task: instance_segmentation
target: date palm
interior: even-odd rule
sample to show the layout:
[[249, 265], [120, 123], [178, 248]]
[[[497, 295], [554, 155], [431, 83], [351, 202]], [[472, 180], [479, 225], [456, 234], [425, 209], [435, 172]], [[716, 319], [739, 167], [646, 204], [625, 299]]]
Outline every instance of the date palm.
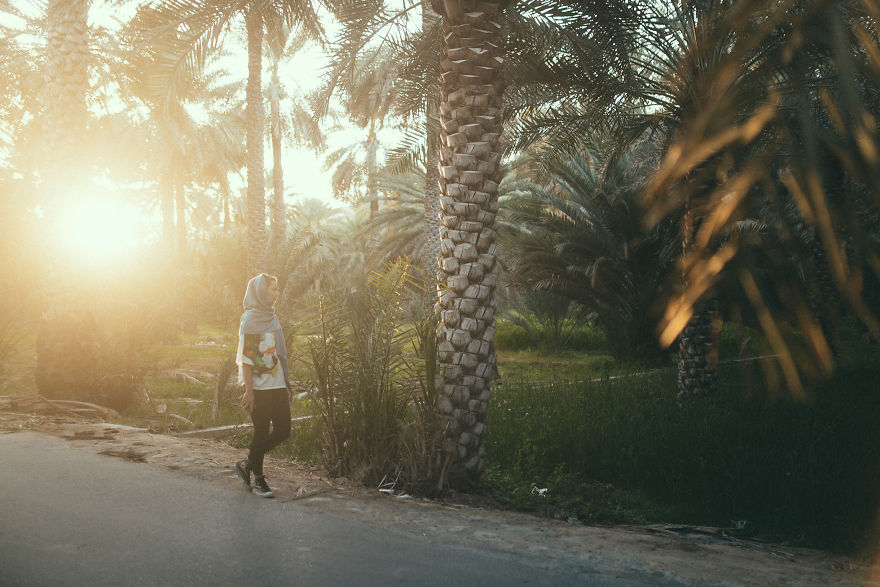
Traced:
[[247, 195], [246, 206], [248, 271], [252, 274], [265, 270], [266, 216], [264, 164], [265, 110], [262, 92], [262, 61], [264, 31], [274, 32], [284, 25], [319, 39], [322, 33], [314, 7], [308, 0], [296, 0], [273, 2], [269, 0], [168, 0], [141, 9], [132, 25], [139, 46], [153, 53], [162, 65], [157, 71], [155, 82], [158, 91], [169, 100], [177, 99], [177, 81], [187, 72], [202, 69], [210, 52], [218, 47], [223, 36], [234, 24], [244, 20], [248, 50], [248, 76], [246, 94]]
[[[344, 114], [340, 117], [354, 124], [361, 132], [356, 139], [341, 146], [327, 155], [325, 159], [325, 168], [333, 170], [332, 182], [335, 198], [353, 202], [365, 201], [369, 202], [370, 218], [374, 217], [379, 210], [379, 193], [377, 183], [380, 171], [383, 166], [379, 132], [387, 123], [390, 111], [396, 97], [393, 81], [397, 74], [397, 64], [388, 48], [369, 48], [353, 64], [347, 75], [343, 77], [338, 86]], [[331, 134], [327, 140], [334, 140]]]
[[[722, 96], [707, 79], [741, 39], [725, 26], [727, 16], [736, 12], [737, 3], [723, 0], [684, 0], [670, 3], [615, 2], [603, 22], [610, 22], [607, 35], [584, 35], [581, 28], [597, 26], [588, 18], [543, 30], [545, 45], [559, 47], [563, 50], [538, 53], [538, 58], [519, 60], [535, 81], [521, 85], [511, 97], [515, 134], [521, 147], [531, 143], [540, 135], [544, 136], [543, 150], [550, 156], [564, 157], [577, 138], [597, 129], [612, 132], [623, 139], [618, 144], [622, 152], [648, 135], [661, 144], [666, 153], [675, 139], [697, 120], [697, 113], [708, 105], [724, 102], [737, 119], [762, 93], [751, 86], [748, 72], [759, 64], [772, 41], [754, 47], [727, 83], [738, 90]], [[676, 336], [680, 334], [680, 366], [679, 391], [683, 395], [712, 393], [717, 383], [715, 340], [718, 323], [714, 292], [703, 290], [698, 304], [689, 307], [688, 319], [677, 325]], [[708, 159], [670, 192], [680, 201], [683, 257], [688, 257], [705, 215], [710, 194], [715, 191], [724, 158], [720, 155]], [[571, 95], [571, 100], [560, 101], [563, 94]], [[667, 334], [662, 340], [667, 345], [672, 343]]]
[[655, 361], [662, 357], [653, 327], [657, 320], [652, 308], [663, 284], [673, 269], [680, 242], [674, 218], [667, 219], [647, 232], [643, 230], [640, 200], [644, 188], [657, 164], [656, 147], [646, 141], [619, 157], [611, 158], [585, 146], [581, 152], [564, 159], [552, 159], [545, 165], [521, 165], [527, 169], [517, 172], [517, 180], [505, 184], [500, 233], [502, 261], [505, 267], [505, 281], [524, 289], [551, 292], [577, 302], [602, 328], [616, 357]]
[[[715, 90], [717, 99], [693, 107], [691, 123], [676, 136], [649, 193], [657, 217], [677, 207], [676, 201], [696, 177], [706, 177], [706, 168], [713, 168], [715, 188], [706, 195], [704, 224], [697, 226], [690, 255], [682, 263], [690, 283], [668, 307], [663, 336], [673, 338], [704, 293], [715, 287], [740, 290], [745, 301], [742, 305], [761, 327], [792, 392], [802, 391], [801, 374], [818, 376], [829, 371], [833, 360], [821, 319], [810, 299], [811, 284], [804, 284], [800, 269], [813, 267], [818, 277], [827, 272], [842, 300], [875, 336], [880, 333], [877, 302], [869, 293], [879, 277], [878, 250], [880, 219], [876, 125], [880, 44], [880, 12], [874, 2], [815, 0], [799, 3], [740, 2], [717, 22], [737, 42], [704, 73], [705, 84]], [[766, 219], [772, 228], [764, 238], [737, 238], [733, 224], [750, 216]]]
[[[57, 214], [57, 207], [72, 195], [84, 189], [89, 162], [80, 160], [79, 149], [86, 131], [88, 114], [86, 104], [88, 89], [89, 32], [88, 25], [89, 0], [52, 0], [46, 5], [45, 104], [42, 114], [44, 134], [44, 153], [40, 172], [44, 179], [43, 197], [51, 214]], [[90, 378], [76, 363], [90, 361], [80, 349], [96, 342], [94, 330], [88, 328], [92, 317], [62, 298], [60, 291], [52, 291], [49, 311], [44, 314], [40, 327], [37, 345], [37, 384], [40, 392], [50, 397], [82, 392], [88, 387]], [[78, 331], [82, 335], [75, 345], [70, 344]], [[59, 264], [53, 271], [61, 269]]]
[[269, 132], [273, 159], [272, 168], [271, 232], [270, 247], [271, 251], [277, 251], [282, 247], [287, 236], [287, 208], [284, 201], [285, 189], [282, 152], [286, 141], [293, 141], [319, 150], [325, 148], [323, 132], [314, 117], [306, 96], [297, 88], [295, 92], [290, 83], [290, 75], [282, 76], [280, 72], [286, 63], [305, 47], [309, 39], [303, 35], [293, 35], [287, 26], [283, 26], [270, 34], [266, 43], [270, 64], [270, 79], [265, 91], [269, 108]]

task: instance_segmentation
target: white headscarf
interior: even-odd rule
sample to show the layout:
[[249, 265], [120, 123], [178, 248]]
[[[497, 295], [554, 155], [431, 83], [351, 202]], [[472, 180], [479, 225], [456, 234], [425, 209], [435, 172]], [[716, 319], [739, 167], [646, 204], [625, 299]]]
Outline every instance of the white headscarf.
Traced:
[[268, 290], [270, 277], [263, 272], [249, 280], [243, 302], [244, 312], [241, 318], [240, 332], [244, 334], [261, 334], [281, 329], [281, 326], [275, 314], [275, 309], [268, 296]]
[[268, 290], [270, 278], [266, 273], [262, 273], [249, 280], [243, 302], [244, 311], [241, 318], [239, 333], [239, 340], [236, 358], [239, 374], [239, 384], [244, 385], [242, 367], [244, 360], [244, 334], [263, 334], [271, 332], [275, 332], [276, 353], [282, 366], [285, 381], [290, 389], [287, 361], [287, 354], [285, 342], [280, 323], [277, 318], [273, 304], [269, 301]]

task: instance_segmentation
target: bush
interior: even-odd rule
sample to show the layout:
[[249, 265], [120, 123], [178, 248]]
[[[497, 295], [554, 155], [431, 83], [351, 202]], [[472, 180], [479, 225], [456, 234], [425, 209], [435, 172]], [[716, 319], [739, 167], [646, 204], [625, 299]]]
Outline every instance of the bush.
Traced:
[[595, 326], [588, 324], [577, 326], [572, 328], [565, 341], [559, 348], [555, 348], [552, 336], [542, 324], [534, 317], [528, 318], [529, 330], [521, 323], [516, 323], [504, 317], [499, 317], [496, 321], [495, 346], [500, 350], [536, 350], [544, 352], [555, 352], [561, 350], [586, 351], [594, 351], [607, 349], [607, 342], [604, 333]]
[[80, 308], [41, 322], [37, 342], [36, 383], [41, 394], [52, 399], [71, 399], [92, 402], [122, 411], [130, 407], [142, 396], [144, 379], [151, 368], [152, 362], [148, 353], [149, 346], [158, 339], [151, 329], [153, 322], [149, 318], [149, 311], [144, 308], [128, 308], [122, 315], [105, 311], [100, 321], [89, 308]]

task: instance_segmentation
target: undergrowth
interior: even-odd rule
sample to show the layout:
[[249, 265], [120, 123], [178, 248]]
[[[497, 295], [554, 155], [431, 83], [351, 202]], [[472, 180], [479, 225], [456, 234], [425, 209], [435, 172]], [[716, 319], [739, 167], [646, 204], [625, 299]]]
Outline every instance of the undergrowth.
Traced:
[[670, 522], [744, 528], [758, 536], [841, 551], [870, 547], [878, 541], [875, 520], [880, 494], [880, 399], [875, 383], [880, 372], [876, 358], [841, 367], [834, 377], [815, 386], [807, 402], [798, 402], [786, 395], [769, 396], [759, 374], [732, 366], [722, 369], [717, 396], [678, 401], [673, 370], [632, 377], [573, 384], [548, 382], [535, 384], [507, 380], [494, 391], [487, 442], [487, 488], [499, 501], [515, 507], [591, 523]]

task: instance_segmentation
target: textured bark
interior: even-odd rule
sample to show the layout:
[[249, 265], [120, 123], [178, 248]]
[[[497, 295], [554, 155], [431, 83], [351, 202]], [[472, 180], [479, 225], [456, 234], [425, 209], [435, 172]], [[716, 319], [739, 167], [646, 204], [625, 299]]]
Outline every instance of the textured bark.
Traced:
[[440, 218], [441, 211], [440, 202], [441, 193], [439, 167], [439, 153], [435, 141], [431, 141], [429, 147], [433, 144], [434, 149], [428, 148], [424, 208], [425, 236], [425, 247], [424, 251], [425, 261], [425, 274], [432, 284], [442, 275], [439, 268], [440, 252], [440, 229], [441, 225]]
[[438, 333], [438, 354], [440, 362], [441, 394], [438, 404], [450, 483], [459, 484], [479, 481], [483, 473], [484, 438], [496, 359], [494, 350], [495, 314], [495, 287], [497, 278], [495, 217], [498, 209], [498, 197], [502, 95], [503, 89], [501, 23], [502, 4], [462, 0], [447, 0], [433, 5], [443, 18], [444, 48], [441, 63], [441, 81], [439, 167], [441, 195], [441, 268], [446, 283], [436, 306], [441, 318]]
[[246, 16], [246, 23], [248, 38], [248, 79], [246, 91], [247, 103], [246, 110], [247, 184], [246, 220], [247, 226], [247, 264], [250, 275], [255, 275], [265, 270], [266, 227], [264, 161], [263, 151], [264, 145], [264, 129], [265, 111], [262, 97], [261, 80], [263, 27], [262, 19], [256, 1], [251, 0]]
[[284, 187], [282, 159], [282, 135], [280, 105], [280, 81], [278, 77], [277, 61], [273, 64], [272, 75], [272, 82], [270, 86], [270, 102], [271, 138], [273, 157], [273, 191], [271, 224], [272, 228], [272, 249], [276, 250], [284, 241], [286, 234], [286, 222], [284, 198]]
[[[439, 100], [433, 96], [428, 96], [425, 117], [426, 145], [426, 166], [424, 212], [424, 271], [429, 284], [425, 291], [435, 294], [435, 285], [440, 277], [439, 261], [440, 255], [440, 199], [441, 193], [439, 167], [439, 138], [436, 133], [432, 133], [433, 123], [439, 118]], [[425, 0], [422, 5], [422, 30], [427, 32], [441, 16], [432, 10], [429, 2]], [[427, 309], [430, 311], [433, 299]]]
[[77, 163], [78, 156], [82, 153], [87, 116], [86, 98], [88, 89], [88, 77], [87, 70], [89, 57], [88, 26], [89, 0], [51, 0], [47, 7], [47, 47], [45, 75], [46, 87], [46, 107], [44, 111], [44, 143], [47, 167], [46, 174], [47, 184], [52, 193], [46, 194], [51, 198], [61, 197], [59, 191], [82, 179], [83, 166]]
[[[717, 298], [711, 298], [696, 304], [693, 315], [680, 335], [678, 382], [679, 397], [706, 395], [714, 393], [717, 389], [717, 368], [719, 360], [718, 354], [720, 327]], [[710, 181], [701, 181], [699, 175], [706, 169], [700, 169], [693, 180], [696, 185], [695, 195], [688, 195], [685, 202], [685, 212], [683, 226], [683, 250], [686, 256], [692, 249], [694, 240], [704, 217], [708, 198], [703, 194], [709, 194], [714, 187]]]
[[680, 344], [678, 378], [679, 397], [706, 395], [714, 393], [717, 389], [718, 343], [718, 307], [716, 299], [698, 304], [695, 308], [694, 314], [680, 335]]

